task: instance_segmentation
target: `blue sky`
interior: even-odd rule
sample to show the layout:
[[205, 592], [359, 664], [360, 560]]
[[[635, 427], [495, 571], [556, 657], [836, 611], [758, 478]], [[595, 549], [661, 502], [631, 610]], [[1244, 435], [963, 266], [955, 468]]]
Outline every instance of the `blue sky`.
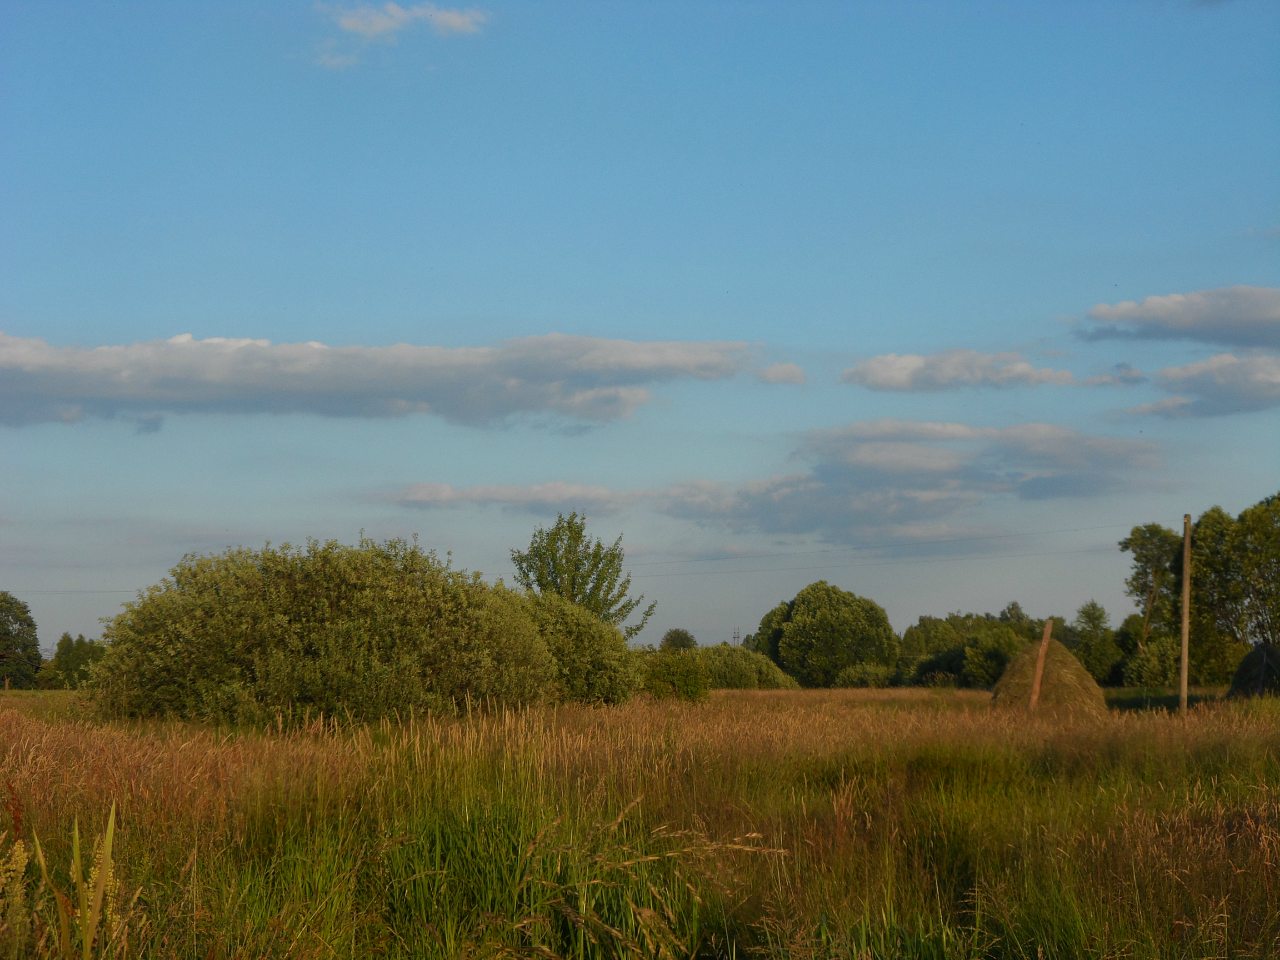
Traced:
[[1007, 3], [685, 3], [312, 4], [308, 3], [0, 3], [0, 587], [30, 603], [47, 649], [63, 630], [87, 633], [187, 553], [272, 542], [414, 535], [461, 566], [510, 580], [509, 552], [562, 511], [584, 511], [598, 537], [623, 536], [636, 587], [659, 605], [643, 641], [682, 625], [708, 643], [751, 631], [767, 608], [819, 577], [880, 601], [900, 630], [920, 615], [1021, 603], [1034, 614], [1067, 613], [1094, 597], [1121, 619], [1126, 560], [1114, 547], [1131, 526], [1222, 505], [1234, 513], [1280, 488], [1280, 6], [1264, 0]]

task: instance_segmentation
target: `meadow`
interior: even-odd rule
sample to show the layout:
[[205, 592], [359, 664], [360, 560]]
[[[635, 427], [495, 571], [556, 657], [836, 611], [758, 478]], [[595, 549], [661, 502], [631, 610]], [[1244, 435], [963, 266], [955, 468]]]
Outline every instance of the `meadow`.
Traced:
[[[7, 693], [0, 700], [0, 883], [5, 897], [0, 955], [219, 958], [507, 957], [1262, 958], [1280, 956], [1280, 701], [1199, 702], [1185, 718], [1161, 709], [1114, 709], [1103, 719], [1074, 721], [994, 712], [979, 691], [720, 691], [704, 704], [640, 700], [613, 707], [561, 706], [355, 726], [323, 722], [275, 731], [219, 729], [179, 723], [90, 722], [71, 693]], [[60, 943], [55, 888], [72, 894], [73, 826], [82, 834], [82, 875], [114, 805], [116, 815], [98, 936], [87, 952], [75, 940], [93, 896]], [[14, 876], [15, 853], [30, 854], [37, 836], [50, 871], [47, 884], [33, 859]]]

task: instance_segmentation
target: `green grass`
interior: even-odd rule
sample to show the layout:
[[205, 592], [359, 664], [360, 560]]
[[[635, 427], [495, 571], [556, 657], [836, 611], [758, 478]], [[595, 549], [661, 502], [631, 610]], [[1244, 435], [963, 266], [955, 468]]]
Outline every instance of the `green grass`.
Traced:
[[[1149, 958], [1270, 957], [1280, 955], [1280, 704], [1202, 702], [1185, 718], [1159, 710], [1125, 710], [1091, 721], [1001, 716], [978, 693], [926, 691], [743, 691], [718, 694], [704, 705], [639, 702], [611, 708], [569, 707], [355, 728], [327, 725], [274, 733], [205, 729], [183, 724], [101, 725], [76, 718], [74, 701], [47, 694], [0, 697], [0, 784], [6, 796], [0, 864], [16, 839], [38, 833], [56, 884], [66, 887], [74, 822], [87, 850], [117, 804], [114, 864], [127, 938], [115, 955], [134, 957], [628, 957]], [[52, 938], [39, 945], [40, 925], [55, 915], [31, 865], [24, 897], [34, 918], [24, 955], [56, 956]]]

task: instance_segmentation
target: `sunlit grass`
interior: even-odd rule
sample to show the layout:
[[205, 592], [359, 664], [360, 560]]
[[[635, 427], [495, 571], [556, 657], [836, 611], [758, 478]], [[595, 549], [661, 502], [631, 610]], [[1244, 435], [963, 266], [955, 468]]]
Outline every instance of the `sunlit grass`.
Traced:
[[[0, 698], [0, 783], [8, 797], [0, 822], [12, 840], [38, 833], [57, 885], [67, 888], [73, 823], [102, 825], [115, 803], [114, 868], [122, 897], [136, 897], [140, 931], [122, 955], [161, 957], [688, 957], [1268, 957], [1280, 953], [1280, 709], [1274, 704], [1200, 704], [1187, 719], [1161, 711], [1118, 711], [1101, 720], [1063, 723], [993, 713], [984, 694], [923, 691], [748, 691], [719, 694], [703, 705], [639, 702], [611, 708], [567, 707], [353, 727], [325, 724], [277, 732], [211, 730], [183, 724], [103, 725], [76, 719], [73, 702], [32, 696]], [[32, 865], [28, 896], [44, 897]]]

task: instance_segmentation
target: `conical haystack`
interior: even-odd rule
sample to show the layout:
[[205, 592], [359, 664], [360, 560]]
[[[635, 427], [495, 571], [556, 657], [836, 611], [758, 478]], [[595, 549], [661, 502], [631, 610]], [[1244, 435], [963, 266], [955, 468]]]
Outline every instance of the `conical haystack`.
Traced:
[[1280, 647], [1269, 644], [1261, 644], [1249, 652], [1242, 660], [1238, 667], [1231, 684], [1229, 696], [1233, 697], [1267, 695], [1280, 695]]
[[[1037, 712], [1091, 716], [1101, 716], [1107, 713], [1106, 701], [1100, 687], [1076, 657], [1058, 641], [1050, 639], [1041, 684]], [[1033, 643], [1012, 658], [994, 689], [992, 705], [1004, 709], [1028, 711], [1040, 643]]]

